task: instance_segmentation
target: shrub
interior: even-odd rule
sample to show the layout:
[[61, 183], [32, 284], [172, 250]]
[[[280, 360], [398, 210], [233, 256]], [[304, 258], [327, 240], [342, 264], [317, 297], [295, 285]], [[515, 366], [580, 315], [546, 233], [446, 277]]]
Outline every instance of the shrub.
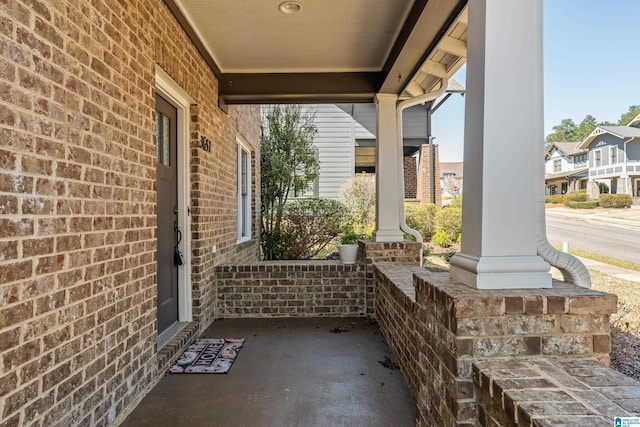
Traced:
[[598, 201], [570, 201], [567, 203], [567, 207], [575, 209], [592, 209], [598, 207]]
[[564, 203], [565, 203], [565, 195], [561, 194], [557, 194], [555, 195], [547, 195], [545, 198], [545, 203], [557, 204]]
[[347, 208], [341, 203], [334, 200], [319, 198], [297, 200], [286, 204], [282, 226], [282, 240], [279, 244], [284, 247], [283, 254], [283, 259], [311, 259], [339, 234], [348, 230], [350, 226], [344, 223], [347, 215]]
[[416, 204], [414, 203], [407, 203], [405, 206], [405, 212], [406, 222], [409, 227], [418, 231], [422, 236], [424, 241], [430, 240], [434, 232], [435, 224], [435, 219], [437, 211], [435, 204], [427, 203]]
[[601, 194], [599, 197], [599, 203], [601, 207], [608, 208], [630, 208], [632, 204], [632, 199], [630, 195], [626, 194]]
[[452, 205], [443, 208], [437, 212], [435, 231], [438, 232], [443, 232], [448, 235], [451, 241], [455, 241], [461, 233], [462, 225], [462, 207], [457, 205]]
[[348, 210], [354, 225], [359, 231], [364, 232], [375, 222], [376, 185], [372, 175], [364, 173], [360, 173], [344, 183], [340, 190], [340, 194]]
[[441, 231], [439, 231], [434, 234], [432, 238], [432, 242], [436, 245], [440, 247], [445, 248], [449, 247], [451, 245], [452, 241], [451, 237], [445, 232]]
[[606, 183], [602, 182], [598, 182], [599, 192], [601, 194], [606, 194], [610, 193], [610, 189], [608, 185]]
[[569, 193], [564, 195], [564, 203], [567, 204], [572, 201], [578, 202], [582, 202], [587, 201], [587, 196], [586, 192], [584, 193]]
[[457, 253], [455, 250], [449, 250], [451, 251], [447, 251], [444, 255], [443, 253], [443, 259], [448, 263], [450, 263], [451, 258]]

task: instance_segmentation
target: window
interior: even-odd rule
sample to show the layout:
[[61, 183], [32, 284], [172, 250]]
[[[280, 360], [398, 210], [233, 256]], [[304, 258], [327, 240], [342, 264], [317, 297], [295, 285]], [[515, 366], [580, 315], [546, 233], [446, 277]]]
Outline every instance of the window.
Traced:
[[452, 179], [456, 177], [456, 174], [454, 173], [443, 173], [443, 178], [446, 179]]
[[238, 177], [237, 184], [238, 203], [237, 208], [237, 224], [238, 230], [237, 237], [238, 243], [250, 240], [251, 238], [251, 151], [247, 142], [242, 137], [238, 136], [237, 139], [238, 144], [237, 161], [237, 173]]
[[594, 152], [594, 165], [595, 167], [599, 167], [602, 166], [601, 150], [597, 150], [595, 151]]
[[553, 172], [560, 172], [562, 169], [561, 163], [561, 159], [555, 159], [553, 165]]
[[614, 164], [618, 163], [618, 147], [614, 146], [615, 147], [610, 147], [610, 163], [613, 164]]

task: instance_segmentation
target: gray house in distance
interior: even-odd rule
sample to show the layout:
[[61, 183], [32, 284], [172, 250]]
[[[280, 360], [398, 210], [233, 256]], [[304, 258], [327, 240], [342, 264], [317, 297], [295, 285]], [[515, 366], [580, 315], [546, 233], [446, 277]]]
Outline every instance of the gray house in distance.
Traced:
[[640, 197], [640, 115], [638, 115], [626, 126], [599, 126], [587, 137], [583, 141], [578, 147], [589, 151], [589, 179], [588, 192], [591, 197], [597, 197], [599, 190], [598, 185], [603, 182], [612, 194], [628, 194], [634, 197]]
[[552, 142], [545, 152], [545, 190], [547, 195], [562, 194], [577, 191], [581, 189], [586, 189], [587, 184], [588, 170], [587, 157], [588, 159], [588, 150], [578, 147], [582, 142]]

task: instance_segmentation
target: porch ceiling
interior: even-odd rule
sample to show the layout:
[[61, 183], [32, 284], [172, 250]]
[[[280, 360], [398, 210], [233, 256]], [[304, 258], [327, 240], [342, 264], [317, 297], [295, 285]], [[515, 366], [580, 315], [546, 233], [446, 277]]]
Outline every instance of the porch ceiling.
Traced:
[[404, 98], [418, 95], [438, 87], [441, 78], [452, 76], [464, 63], [466, 55], [466, 0], [298, 0], [303, 9], [298, 13], [288, 15], [279, 11], [278, 6], [284, 0], [164, 0], [193, 41], [220, 81], [220, 103], [351, 102], [372, 102], [376, 93], [395, 93]]

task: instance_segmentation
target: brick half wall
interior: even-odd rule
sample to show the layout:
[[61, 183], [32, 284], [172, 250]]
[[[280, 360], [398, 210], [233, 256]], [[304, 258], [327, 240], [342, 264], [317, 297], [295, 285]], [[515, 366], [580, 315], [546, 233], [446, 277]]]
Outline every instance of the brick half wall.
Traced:
[[472, 364], [478, 361], [513, 359], [588, 358], [602, 362], [601, 367], [607, 369], [610, 348], [609, 315], [616, 310], [616, 296], [555, 281], [553, 289], [480, 290], [458, 283], [452, 283], [447, 272], [434, 273], [422, 268], [409, 266], [375, 264], [376, 314], [382, 333], [398, 360], [406, 380], [418, 404], [418, 426], [477, 426], [477, 392], [472, 377]]
[[362, 264], [347, 265], [334, 261], [284, 261], [282, 262], [264, 262], [245, 265], [228, 265], [216, 267], [217, 309], [217, 318], [312, 317], [354, 317], [365, 316], [365, 308], [367, 304], [365, 290], [365, 270]]

